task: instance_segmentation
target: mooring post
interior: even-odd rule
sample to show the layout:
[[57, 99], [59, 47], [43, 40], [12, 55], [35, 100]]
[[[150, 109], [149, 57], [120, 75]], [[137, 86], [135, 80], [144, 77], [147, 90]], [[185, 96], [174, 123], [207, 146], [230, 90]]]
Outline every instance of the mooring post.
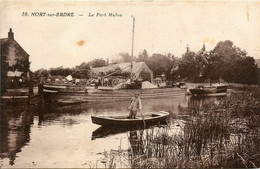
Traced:
[[30, 105], [31, 96], [33, 96], [33, 83], [32, 76], [32, 72], [29, 72], [29, 87], [28, 100], [28, 104]]

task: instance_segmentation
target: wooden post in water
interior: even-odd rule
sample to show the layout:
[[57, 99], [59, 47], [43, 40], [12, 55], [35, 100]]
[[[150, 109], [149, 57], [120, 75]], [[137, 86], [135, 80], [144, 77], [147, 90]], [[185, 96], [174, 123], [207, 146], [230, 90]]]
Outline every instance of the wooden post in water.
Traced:
[[31, 96], [33, 96], [33, 83], [32, 72], [29, 71], [29, 87], [28, 100], [28, 104], [30, 105]]

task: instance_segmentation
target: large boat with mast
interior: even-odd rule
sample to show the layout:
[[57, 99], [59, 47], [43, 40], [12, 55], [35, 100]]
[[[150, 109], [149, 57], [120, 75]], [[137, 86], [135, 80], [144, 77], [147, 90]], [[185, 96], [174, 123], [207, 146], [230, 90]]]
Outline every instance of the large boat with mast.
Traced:
[[[139, 92], [141, 99], [147, 99], [165, 97], [172, 97], [181, 95], [185, 95], [186, 90], [175, 87], [159, 87], [154, 84], [154, 87], [144, 88], [142, 84], [146, 82], [135, 81], [133, 78], [133, 62], [134, 40], [135, 17], [131, 17], [133, 18], [132, 39], [132, 47], [131, 54], [132, 60], [130, 64], [130, 76], [129, 81], [118, 85], [115, 87], [90, 87], [82, 85], [66, 84], [43, 84], [43, 93], [45, 97], [45, 101], [49, 102], [56, 103], [60, 100], [67, 101], [79, 100], [82, 102], [94, 103], [98, 103], [120, 101], [127, 101], [132, 98], [134, 93]], [[104, 78], [109, 76], [115, 73], [116, 71], [103, 77]]]

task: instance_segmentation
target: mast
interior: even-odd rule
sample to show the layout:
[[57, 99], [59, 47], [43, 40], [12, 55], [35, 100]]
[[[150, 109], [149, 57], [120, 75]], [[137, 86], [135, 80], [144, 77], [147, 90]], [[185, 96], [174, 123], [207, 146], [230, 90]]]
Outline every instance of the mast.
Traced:
[[131, 59], [131, 71], [130, 78], [130, 82], [132, 82], [133, 78], [132, 80], [133, 72], [132, 74], [133, 65], [133, 52], [134, 48], [133, 50], [134, 46], [134, 35], [135, 21], [135, 17], [132, 16], [133, 20], [133, 24], [132, 35], [132, 44]]

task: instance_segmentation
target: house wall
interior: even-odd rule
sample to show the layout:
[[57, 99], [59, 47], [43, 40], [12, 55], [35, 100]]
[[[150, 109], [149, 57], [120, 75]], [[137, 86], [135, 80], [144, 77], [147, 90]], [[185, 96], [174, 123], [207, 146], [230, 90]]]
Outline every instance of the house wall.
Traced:
[[7, 73], [8, 71], [15, 72], [20, 72], [21, 76], [11, 76], [11, 77], [7, 75], [7, 79], [4, 79], [6, 83], [11, 84], [6, 87], [11, 88], [27, 87], [29, 84], [29, 71], [30, 64], [29, 59], [29, 55], [14, 39], [14, 35], [11, 29], [10, 30], [8, 34], [8, 38], [1, 39], [1, 52], [0, 54], [1, 58], [1, 62], [6, 62], [6, 66], [7, 65], [3, 71], [3, 73]]

